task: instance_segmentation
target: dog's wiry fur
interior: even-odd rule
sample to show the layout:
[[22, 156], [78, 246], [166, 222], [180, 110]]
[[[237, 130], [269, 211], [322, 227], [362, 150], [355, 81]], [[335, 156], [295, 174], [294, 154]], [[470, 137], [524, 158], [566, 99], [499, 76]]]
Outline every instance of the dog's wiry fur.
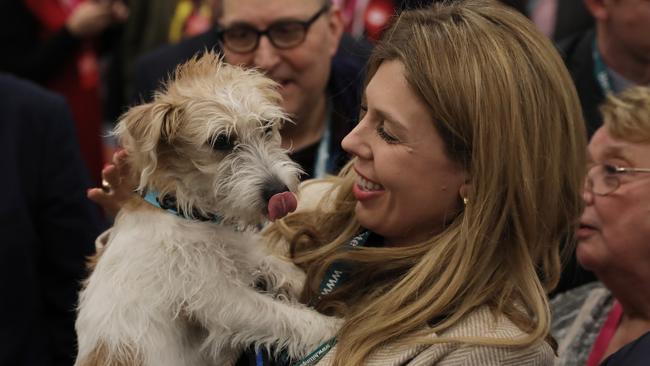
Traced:
[[279, 106], [280, 98], [274, 83], [257, 72], [223, 64], [215, 54], [208, 53], [180, 67], [163, 92], [157, 94], [153, 102], [131, 108], [121, 119], [115, 131], [129, 155], [130, 166], [139, 181], [139, 191], [151, 190], [174, 196], [181, 212], [200, 215], [216, 214], [224, 219], [221, 223], [193, 220], [173, 215], [136, 197], [126, 204], [117, 217], [108, 242], [81, 294], [76, 328], [79, 340], [78, 366], [139, 366], [226, 365], [234, 363], [242, 348], [248, 346], [286, 348], [292, 357], [299, 357], [334, 335], [339, 323], [291, 300], [277, 298], [254, 289], [256, 281], [267, 283], [269, 293], [282, 288], [295, 295], [300, 291], [305, 276], [289, 262], [271, 255], [254, 232], [234, 229], [259, 225], [264, 219], [269, 191], [284, 186], [295, 190], [299, 170], [280, 146], [279, 125], [286, 119]]

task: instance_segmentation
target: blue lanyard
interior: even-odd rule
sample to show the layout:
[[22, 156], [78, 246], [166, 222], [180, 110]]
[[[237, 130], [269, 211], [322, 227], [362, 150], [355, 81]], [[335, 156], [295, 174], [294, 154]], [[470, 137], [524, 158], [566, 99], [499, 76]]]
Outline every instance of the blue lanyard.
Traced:
[[330, 155], [331, 133], [331, 107], [329, 101], [326, 107], [325, 125], [325, 129], [322, 137], [319, 144], [315, 160], [314, 174], [313, 178], [324, 178], [330, 167]]
[[[335, 262], [330, 266], [321, 282], [319, 289], [320, 294], [319, 298], [330, 293], [344, 281], [346, 272], [349, 267], [342, 263]], [[315, 364], [327, 354], [334, 346], [338, 342], [335, 336], [321, 345], [315, 350], [300, 360], [292, 364], [292, 366], [309, 366]], [[370, 235], [370, 231], [365, 231], [350, 240], [346, 246], [348, 248], [354, 248], [364, 246]], [[261, 356], [261, 350], [256, 353], [256, 366], [264, 366], [263, 360]]]
[[594, 38], [592, 49], [592, 54], [594, 65], [594, 76], [598, 83], [604, 95], [609, 94], [613, 92], [612, 82], [610, 76], [607, 71], [607, 68], [605, 64], [599, 51], [596, 38]]

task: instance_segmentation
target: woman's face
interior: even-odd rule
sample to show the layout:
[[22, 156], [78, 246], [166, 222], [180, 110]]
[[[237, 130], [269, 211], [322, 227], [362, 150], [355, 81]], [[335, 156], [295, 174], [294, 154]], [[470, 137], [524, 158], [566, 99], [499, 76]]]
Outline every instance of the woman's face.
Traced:
[[357, 200], [355, 211], [358, 220], [362, 226], [384, 236], [388, 244], [393, 246], [414, 244], [430, 238], [432, 234], [440, 232], [445, 224], [458, 213], [462, 206], [459, 191], [467, 177], [464, 169], [447, 157], [443, 141], [435, 127], [435, 121], [426, 105], [411, 89], [404, 76], [404, 67], [399, 61], [385, 61], [379, 68], [365, 89], [365, 114], [354, 130], [350, 132], [342, 142], [343, 148], [357, 158], [354, 164], [357, 180], [352, 191]]
[[[595, 195], [590, 189], [586, 188], [583, 195], [586, 207], [581, 217], [580, 226], [577, 232], [578, 243], [577, 258], [584, 267], [594, 271], [601, 277], [611, 270], [613, 273], [646, 271], [646, 275], [650, 276], [650, 173], [634, 173], [619, 176], [620, 186], [610, 194], [603, 196]], [[588, 154], [592, 164], [606, 164], [621, 167], [650, 168], [650, 144], [629, 142], [612, 137], [606, 127], [601, 127], [593, 136], [588, 147]]]

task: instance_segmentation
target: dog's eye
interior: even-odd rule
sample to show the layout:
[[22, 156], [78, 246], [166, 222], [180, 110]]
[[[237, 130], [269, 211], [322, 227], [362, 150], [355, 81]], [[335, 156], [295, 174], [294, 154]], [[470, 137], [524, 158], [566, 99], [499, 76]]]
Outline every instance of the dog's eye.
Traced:
[[221, 152], [228, 151], [232, 150], [234, 146], [233, 142], [228, 135], [224, 134], [220, 134], [212, 140], [211, 145], [213, 149]]
[[265, 123], [263, 126], [263, 133], [266, 135], [271, 135], [273, 131], [273, 124], [269, 122], [270, 123]]

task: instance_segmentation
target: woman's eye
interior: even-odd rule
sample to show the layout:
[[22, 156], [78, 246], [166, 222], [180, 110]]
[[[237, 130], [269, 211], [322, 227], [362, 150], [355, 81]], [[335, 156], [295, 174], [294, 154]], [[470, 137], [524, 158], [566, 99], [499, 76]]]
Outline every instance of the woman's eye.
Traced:
[[224, 152], [230, 151], [234, 148], [234, 144], [228, 135], [224, 134], [221, 134], [212, 140], [211, 145], [212, 149], [217, 151]]
[[399, 143], [399, 140], [395, 137], [389, 134], [385, 129], [383, 123], [378, 125], [376, 129], [379, 136], [385, 141], [390, 144], [395, 144]]

